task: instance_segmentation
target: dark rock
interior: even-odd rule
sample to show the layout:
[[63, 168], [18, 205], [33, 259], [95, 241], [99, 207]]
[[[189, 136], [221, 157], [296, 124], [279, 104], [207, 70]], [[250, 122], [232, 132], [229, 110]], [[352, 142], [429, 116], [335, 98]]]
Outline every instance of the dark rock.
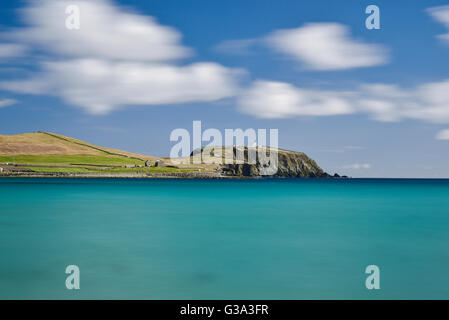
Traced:
[[[311, 178], [331, 178], [332, 176], [322, 170], [313, 159], [309, 158], [306, 154], [297, 152], [278, 149], [278, 171], [269, 177], [288, 177]], [[260, 169], [262, 165], [258, 157], [255, 164], [248, 163], [248, 155], [249, 147], [233, 147], [232, 154], [235, 160], [237, 152], [237, 149], [243, 150], [243, 163], [226, 164], [221, 165], [222, 174], [230, 176], [255, 177], [261, 176]], [[225, 155], [224, 149], [222, 154]]]
[[[217, 154], [215, 149], [219, 148], [223, 148], [221, 153], [223, 158], [223, 163], [220, 167], [219, 171], [223, 176], [246, 177], [258, 177], [262, 176], [260, 168], [263, 167], [257, 155], [256, 163], [249, 163], [248, 158], [249, 158], [248, 153], [250, 149], [257, 152], [257, 148], [239, 147], [234, 147], [228, 149], [227, 147], [206, 147], [211, 150], [206, 150], [203, 148], [196, 150], [191, 153], [191, 158], [194, 154], [205, 153], [210, 155]], [[314, 160], [310, 158], [304, 153], [278, 149], [278, 171], [273, 175], [268, 176], [271, 177], [285, 177], [308, 178], [334, 178], [341, 177], [337, 174], [331, 175], [323, 171]], [[237, 153], [239, 152], [243, 152], [243, 161], [236, 163]], [[232, 164], [226, 164], [224, 159], [229, 160], [233, 159]], [[268, 148], [267, 157], [269, 156], [269, 148]]]

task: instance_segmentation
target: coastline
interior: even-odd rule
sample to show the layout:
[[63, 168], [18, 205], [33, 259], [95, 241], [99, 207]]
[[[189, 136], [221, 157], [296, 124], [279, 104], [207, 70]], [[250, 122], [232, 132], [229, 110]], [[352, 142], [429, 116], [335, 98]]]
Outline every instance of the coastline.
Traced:
[[64, 172], [56, 173], [30, 172], [4, 172], [0, 174], [0, 178], [15, 178], [13, 177], [22, 178], [119, 178], [128, 179], [132, 178], [145, 179], [165, 179], [169, 178], [176, 179], [256, 179], [260, 177], [250, 177], [228, 176], [222, 175], [218, 173], [193, 173], [187, 172], [159, 173], [131, 174], [106, 174], [84, 173], [62, 173]]
[[[245, 146], [239, 147], [233, 146], [231, 153], [226, 156], [217, 158], [213, 161], [205, 161], [198, 164], [193, 153], [181, 162], [177, 164], [167, 157], [161, 158], [130, 153], [125, 151], [96, 146], [80, 140], [52, 133], [38, 132], [7, 136], [0, 136], [0, 177], [69, 178], [126, 178], [149, 179], [165, 178], [194, 179], [246, 179], [275, 178], [347, 178], [336, 173], [332, 175], [326, 172], [312, 159], [302, 152], [281, 149], [277, 149], [277, 160], [274, 168], [269, 167], [271, 175], [264, 169], [268, 166], [259, 160], [250, 159], [250, 148]], [[201, 153], [216, 155], [214, 147], [202, 147]], [[223, 146], [218, 147], [223, 155]], [[238, 160], [238, 153], [244, 158]]]
[[0, 178], [58, 178], [76, 178], [93, 179], [97, 178], [118, 179], [193, 179], [216, 180], [241, 180], [268, 179], [272, 178], [279, 179], [347, 179], [353, 177], [336, 177], [332, 176], [312, 177], [296, 177], [280, 176], [276, 175], [272, 176], [245, 176], [225, 175], [218, 173], [156, 173], [134, 174], [105, 174], [83, 173], [53, 173], [31, 172], [10, 172], [6, 173], [0, 173]]

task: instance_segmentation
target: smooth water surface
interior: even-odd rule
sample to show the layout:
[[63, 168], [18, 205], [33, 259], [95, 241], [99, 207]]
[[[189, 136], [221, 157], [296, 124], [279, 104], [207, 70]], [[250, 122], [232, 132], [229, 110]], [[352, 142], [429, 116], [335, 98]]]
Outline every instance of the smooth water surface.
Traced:
[[[0, 183], [0, 299], [299, 299], [449, 299], [449, 180], [338, 179], [199, 180], [70, 179], [1, 178]], [[366, 290], [365, 285], [365, 267], [372, 264], [380, 267], [380, 290]], [[79, 266], [81, 273], [81, 290], [67, 290], [65, 268], [72, 264]]]

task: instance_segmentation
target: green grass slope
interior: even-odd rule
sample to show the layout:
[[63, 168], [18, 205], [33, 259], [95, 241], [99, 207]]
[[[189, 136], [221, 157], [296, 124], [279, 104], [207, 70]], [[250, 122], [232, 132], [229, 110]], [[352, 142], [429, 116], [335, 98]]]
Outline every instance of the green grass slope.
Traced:
[[161, 171], [161, 168], [128, 168], [134, 166], [144, 166], [147, 160], [153, 163], [159, 158], [109, 148], [101, 147], [76, 139], [52, 133], [42, 132], [14, 135], [0, 135], [0, 163], [6, 170], [11, 167], [24, 168], [38, 172], [112, 172], [119, 170], [126, 172], [133, 172], [138, 169], [150, 171]]

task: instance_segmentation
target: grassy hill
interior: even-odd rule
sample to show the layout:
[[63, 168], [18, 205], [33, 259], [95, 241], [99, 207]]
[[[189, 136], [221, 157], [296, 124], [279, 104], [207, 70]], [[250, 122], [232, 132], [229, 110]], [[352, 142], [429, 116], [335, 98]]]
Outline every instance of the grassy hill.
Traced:
[[[4, 164], [9, 163], [12, 168], [3, 166], [5, 170], [15, 171], [21, 169], [39, 172], [100, 173], [131, 172], [172, 172], [183, 171], [182, 169], [170, 167], [154, 167], [155, 162], [160, 159], [155, 157], [144, 155], [98, 146], [76, 139], [52, 133], [44, 132], [38, 132], [34, 133], [27, 133], [15, 135], [0, 135], [0, 164]], [[145, 167], [145, 162], [148, 160], [153, 167]]]
[[110, 156], [130, 158], [134, 158], [141, 161], [148, 160], [154, 160], [157, 158], [114, 149], [96, 146], [92, 144], [76, 139], [52, 133], [44, 132], [38, 132], [36, 133], [27, 133], [15, 135], [0, 135], [0, 154], [6, 156], [17, 156], [21, 155], [36, 156], [58, 155], [65, 156], [78, 156], [82, 155], [101, 156]]
[[[232, 147], [229, 152], [222, 147], [208, 147], [203, 149], [205, 156], [202, 163], [195, 164], [191, 155], [184, 164], [175, 164], [166, 158], [159, 158], [98, 146], [76, 139], [53, 133], [42, 132], [13, 135], [0, 135], [0, 172], [4, 175], [35, 175], [35, 174], [51, 176], [55, 175], [86, 174], [109, 176], [126, 174], [131, 177], [138, 175], [142, 176], [169, 175], [176, 177], [256, 177], [261, 176], [259, 159], [256, 163], [250, 164], [248, 160], [249, 147]], [[298, 177], [302, 178], [315, 177], [330, 177], [313, 160], [303, 153], [278, 149], [278, 170], [274, 177]], [[237, 150], [244, 151], [245, 155], [243, 162], [235, 161]], [[222, 164], [216, 164], [214, 160], [221, 160]], [[221, 157], [217, 151], [221, 149]]]

